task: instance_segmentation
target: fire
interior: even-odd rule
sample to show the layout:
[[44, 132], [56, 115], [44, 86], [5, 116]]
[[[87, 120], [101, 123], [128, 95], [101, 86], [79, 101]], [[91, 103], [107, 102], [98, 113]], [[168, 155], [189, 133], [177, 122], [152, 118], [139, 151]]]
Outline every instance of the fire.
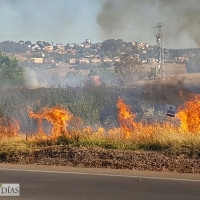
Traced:
[[40, 136], [42, 137], [45, 135], [43, 131], [42, 123], [42, 119], [45, 119], [52, 123], [53, 127], [51, 136], [54, 138], [60, 136], [65, 133], [66, 133], [67, 122], [71, 119], [72, 115], [69, 111], [58, 106], [56, 106], [52, 108], [45, 108], [41, 110], [41, 111], [37, 113], [33, 113], [32, 111], [29, 111], [29, 116], [35, 119], [38, 119], [38, 131]]
[[[136, 114], [132, 113], [130, 107], [124, 103], [124, 102], [120, 97], [116, 104], [118, 111], [118, 119], [120, 127], [111, 129], [106, 132], [106, 130], [100, 127], [95, 133], [90, 126], [85, 127], [82, 119], [78, 117], [74, 116], [66, 109], [57, 106], [50, 108], [42, 108], [39, 112], [35, 113], [29, 109], [29, 115], [30, 117], [38, 120], [38, 133], [35, 138], [41, 138], [46, 139], [47, 137], [43, 130], [43, 121], [44, 119], [50, 122], [53, 126], [51, 134], [51, 138], [57, 138], [63, 134], [67, 134], [68, 136], [73, 137], [73, 133], [76, 136], [82, 134], [82, 137], [93, 138], [107, 138], [112, 140], [114, 139], [118, 140], [125, 139], [137, 141], [149, 141], [156, 136], [156, 134], [161, 133], [165, 130], [167, 134], [170, 133], [200, 133], [200, 94], [191, 94], [189, 100], [185, 101], [184, 105], [178, 108], [177, 118], [180, 120], [180, 124], [173, 124], [167, 120], [162, 123], [156, 123], [148, 124], [141, 122], [135, 122]], [[19, 122], [15, 120], [12, 122], [4, 120], [0, 120], [0, 136], [12, 137], [17, 136], [20, 129]], [[68, 130], [66, 129], [69, 124]]]
[[17, 137], [18, 135], [18, 133], [20, 129], [19, 121], [16, 119], [12, 120], [4, 118], [1, 118], [0, 121], [0, 137]]
[[20, 129], [20, 125], [18, 120], [16, 119], [12, 120], [14, 121], [10, 121], [10, 129], [13, 134], [13, 136], [16, 136], [14, 137], [18, 136], [18, 133]]
[[112, 132], [118, 132], [119, 135], [119, 132], [123, 132], [124, 134], [125, 139], [129, 139], [131, 138], [135, 140], [136, 141], [140, 138], [148, 138], [152, 137], [153, 133], [160, 127], [160, 124], [157, 124], [145, 125], [141, 122], [135, 122], [136, 114], [132, 113], [128, 105], [126, 105], [122, 99], [118, 99], [117, 105], [118, 109], [118, 118], [120, 126], [120, 130], [118, 129], [119, 130], [115, 129], [108, 132], [112, 134], [114, 133]]
[[[171, 123], [167, 121], [162, 124], [157, 124], [145, 125], [140, 122], [134, 122], [136, 115], [131, 112], [129, 107], [124, 103], [122, 99], [119, 99], [117, 103], [118, 110], [118, 118], [120, 125], [121, 130], [124, 132], [126, 138], [134, 137], [136, 140], [139, 133], [140, 137], [140, 138], [144, 136], [145, 138], [149, 137], [149, 138], [161, 127], [165, 129], [167, 131], [173, 131], [177, 132], [179, 130], [194, 133], [200, 133], [200, 94], [191, 94], [189, 100], [185, 101], [184, 105], [179, 107], [178, 110], [177, 117], [180, 121], [180, 126], [178, 125], [171, 124]], [[181, 91], [180, 95], [183, 97], [183, 93]]]
[[180, 119], [181, 123], [181, 127], [184, 131], [188, 131], [194, 133], [200, 132], [200, 94], [191, 94], [189, 100], [185, 102], [185, 104], [178, 109], [180, 111], [177, 113], [177, 117]]
[[125, 138], [130, 138], [132, 133], [141, 126], [141, 124], [134, 121], [136, 114], [133, 114], [130, 110], [129, 106], [126, 105], [121, 98], [119, 98], [117, 104], [116, 103], [118, 110], [118, 121], [119, 119], [120, 126], [125, 135]]
[[[105, 133], [109, 137], [111, 136], [115, 138], [133, 139], [136, 141], [143, 138], [152, 138], [155, 132], [159, 130], [163, 129], [170, 132], [172, 130], [176, 132], [181, 129], [182, 130], [190, 132], [200, 132], [200, 94], [192, 94], [190, 100], [185, 102], [186, 103], [177, 110], [179, 110], [177, 116], [181, 123], [180, 127], [173, 125], [166, 121], [165, 123], [161, 124], [144, 124], [141, 122], [135, 122], [136, 114], [132, 113], [129, 106], [125, 104], [123, 100], [119, 98], [116, 105], [118, 109], [118, 118], [120, 126], [119, 128], [114, 128], [113, 130], [109, 130], [107, 134], [103, 128], [99, 128], [97, 132], [93, 135], [93, 132], [90, 126], [83, 129], [84, 134], [89, 136], [96, 137], [104, 137]], [[52, 123], [53, 127], [51, 137], [55, 138], [61, 135], [66, 132], [67, 122], [73, 121], [73, 117], [69, 111], [56, 106], [52, 108], [43, 108], [40, 112], [36, 113], [29, 111], [29, 115], [33, 118], [38, 120], [38, 132], [40, 137], [46, 137], [43, 131], [42, 120], [45, 119]], [[82, 121], [78, 120], [79, 121], [71, 124], [76, 126]]]

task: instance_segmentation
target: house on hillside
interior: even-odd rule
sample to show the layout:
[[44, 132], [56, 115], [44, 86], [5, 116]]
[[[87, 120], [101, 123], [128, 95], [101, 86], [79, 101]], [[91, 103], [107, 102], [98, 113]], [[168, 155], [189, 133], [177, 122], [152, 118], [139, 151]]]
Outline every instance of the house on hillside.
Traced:
[[82, 43], [78, 44], [79, 47], [83, 47], [84, 49], [85, 45], [84, 43]]
[[97, 58], [95, 58], [91, 60], [93, 64], [94, 63], [100, 63], [101, 61], [101, 59]]
[[74, 49], [76, 45], [75, 43], [69, 43], [65, 46], [69, 49]]
[[158, 59], [154, 58], [150, 58], [149, 61], [150, 64], [154, 64], [158, 63]]
[[104, 57], [106, 58], [103, 58], [103, 62], [113, 62], [113, 60], [108, 57]]
[[86, 45], [91, 45], [91, 40], [90, 39], [86, 39], [85, 42]]
[[43, 49], [44, 51], [51, 52], [53, 51], [53, 46], [45, 46]]
[[121, 61], [120, 57], [114, 57], [114, 61], [116, 62], [120, 62]]
[[90, 62], [90, 60], [86, 58], [82, 58], [78, 61], [81, 63], [85, 63], [89, 64]]
[[44, 63], [44, 58], [43, 57], [41, 58], [31, 58], [31, 61], [34, 63], [40, 64]]
[[92, 45], [90, 44], [86, 44], [88, 45], [85, 45], [86, 50], [87, 49], [92, 47]]
[[58, 50], [65, 50], [65, 46], [61, 44], [58, 44], [56, 45]]
[[74, 58], [72, 58], [69, 60], [69, 64], [74, 65], [78, 64], [79, 62], [80, 61]]
[[34, 52], [42, 49], [41, 48], [41, 47], [36, 44], [32, 44], [31, 47], [31, 51]]

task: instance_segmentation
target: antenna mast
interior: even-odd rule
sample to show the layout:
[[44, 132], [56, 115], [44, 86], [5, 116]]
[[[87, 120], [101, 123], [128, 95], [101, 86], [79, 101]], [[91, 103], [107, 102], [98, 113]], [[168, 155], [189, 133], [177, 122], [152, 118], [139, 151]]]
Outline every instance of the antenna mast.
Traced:
[[165, 79], [164, 64], [164, 58], [163, 43], [163, 33], [162, 28], [166, 25], [162, 23], [156, 23], [158, 24], [154, 27], [152, 28], [157, 28], [158, 30], [157, 34], [155, 35], [157, 44], [158, 46], [158, 64], [156, 70], [156, 76], [158, 77], [162, 77], [160, 78]]

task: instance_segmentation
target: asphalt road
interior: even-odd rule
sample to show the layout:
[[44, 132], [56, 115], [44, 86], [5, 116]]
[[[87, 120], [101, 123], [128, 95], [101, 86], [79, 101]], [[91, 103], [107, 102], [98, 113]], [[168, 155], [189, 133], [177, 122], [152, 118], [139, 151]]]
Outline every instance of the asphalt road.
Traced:
[[20, 183], [20, 197], [0, 197], [0, 199], [11, 200], [15, 199], [24, 200], [113, 200], [172, 200], [200, 200], [200, 175], [188, 174], [165, 173], [153, 172], [147, 172], [131, 170], [121, 170], [99, 169], [87, 169], [63, 167], [44, 166], [26, 165], [20, 165], [0, 164], [0, 183]]

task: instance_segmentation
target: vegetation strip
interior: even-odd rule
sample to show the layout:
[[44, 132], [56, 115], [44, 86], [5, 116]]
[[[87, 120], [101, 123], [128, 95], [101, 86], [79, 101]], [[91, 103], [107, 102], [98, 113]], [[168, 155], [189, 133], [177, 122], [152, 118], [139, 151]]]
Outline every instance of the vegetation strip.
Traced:
[[141, 170], [166, 171], [182, 173], [200, 173], [200, 158], [196, 159], [190, 158], [185, 155], [179, 155], [179, 156], [167, 154], [167, 153], [151, 151], [140, 151], [122, 150], [118, 150], [98, 148], [74, 147], [63, 145], [60, 146], [44, 147], [29, 153], [11, 154], [10, 155], [2, 154], [0, 156], [0, 162], [19, 164], [28, 164], [49, 165], [68, 166], [77, 167], [104, 168], [120, 169]]

